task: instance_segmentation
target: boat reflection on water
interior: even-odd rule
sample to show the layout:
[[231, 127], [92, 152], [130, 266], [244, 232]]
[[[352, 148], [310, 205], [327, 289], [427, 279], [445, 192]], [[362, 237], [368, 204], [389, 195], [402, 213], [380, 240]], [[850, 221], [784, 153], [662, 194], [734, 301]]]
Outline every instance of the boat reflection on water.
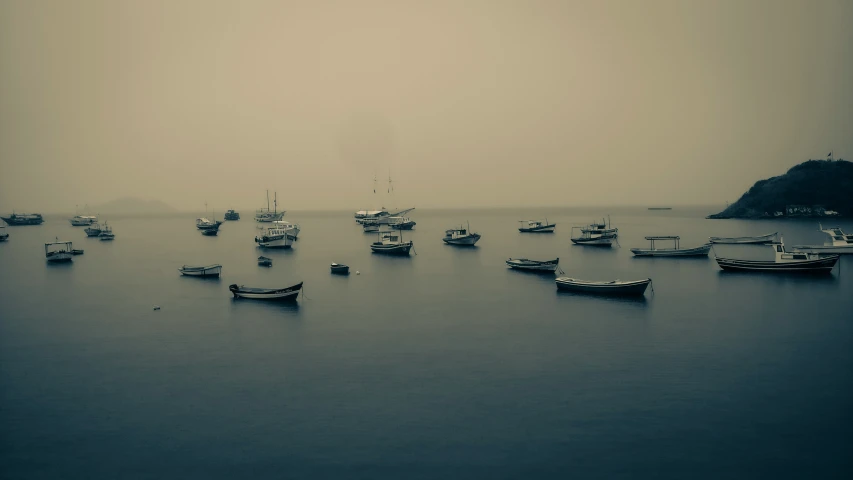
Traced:
[[[576, 292], [557, 289], [556, 291], [558, 297], [571, 297], [575, 299], [588, 299], [592, 301], [598, 301], [613, 304], [628, 304], [640, 306], [647, 306], [649, 302], [648, 298], [645, 296], [613, 295], [604, 295], [593, 293]], [[652, 292], [651, 296], [653, 299], [654, 295]]]

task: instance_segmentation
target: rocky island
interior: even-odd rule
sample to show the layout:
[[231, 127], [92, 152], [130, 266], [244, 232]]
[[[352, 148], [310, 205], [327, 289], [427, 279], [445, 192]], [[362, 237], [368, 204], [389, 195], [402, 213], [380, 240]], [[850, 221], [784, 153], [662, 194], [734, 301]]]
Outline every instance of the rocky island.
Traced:
[[783, 175], [756, 182], [740, 199], [721, 212], [707, 217], [715, 219], [746, 218], [826, 217], [853, 217], [853, 162], [842, 160], [809, 160], [790, 169]]

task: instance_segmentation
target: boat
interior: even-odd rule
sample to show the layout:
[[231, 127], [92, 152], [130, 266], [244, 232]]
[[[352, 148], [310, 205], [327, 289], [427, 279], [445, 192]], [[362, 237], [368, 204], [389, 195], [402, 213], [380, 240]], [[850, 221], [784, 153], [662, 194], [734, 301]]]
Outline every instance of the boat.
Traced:
[[775, 256], [773, 261], [761, 260], [727, 259], [717, 256], [716, 260], [721, 269], [729, 271], [752, 272], [808, 273], [829, 273], [834, 267], [841, 255], [824, 255], [800, 252], [786, 252], [784, 242], [781, 240], [770, 244]]
[[260, 247], [267, 248], [291, 248], [295, 237], [289, 234], [289, 230], [278, 222], [272, 222], [273, 224], [267, 227], [265, 231], [260, 235], [255, 237], [255, 241]]
[[672, 210], [672, 207], [648, 207], [647, 210], [653, 210], [651, 211], [658, 210]]
[[637, 295], [644, 295], [645, 291], [652, 280], [649, 278], [640, 280], [628, 281], [615, 280], [611, 281], [592, 281], [576, 279], [568, 277], [558, 277], [555, 281], [559, 290], [593, 294], [622, 296]]
[[219, 231], [218, 228], [210, 228], [212, 229], [207, 229], [201, 230], [201, 234], [204, 236], [217, 236]]
[[[367, 219], [374, 219], [390, 215], [390, 214], [385, 207], [382, 207], [378, 210], [359, 210], [354, 213], [354, 218], [357, 223], [362, 223], [362, 220]], [[374, 200], [376, 195], [377, 183], [377, 178], [374, 174], [374, 188], [373, 186]]]
[[283, 230], [293, 240], [297, 240], [298, 235], [301, 231], [299, 225], [286, 221], [281, 220], [272, 222], [274, 226], [270, 226], [269, 228], [279, 230]]
[[[680, 249], [680, 236], [648, 236], [644, 238], [651, 242], [650, 249], [632, 248], [631, 251], [635, 256], [674, 257], [697, 256], [707, 256], [711, 247], [710, 243], [694, 248]], [[673, 248], [655, 248], [655, 241], [673, 241]]]
[[303, 286], [302, 282], [286, 288], [278, 289], [266, 289], [241, 286], [234, 284], [230, 285], [229, 288], [235, 298], [259, 299], [268, 300], [295, 300]]
[[[572, 233], [571, 242], [576, 245], [582, 245], [608, 247], [612, 245], [613, 241], [618, 238], [618, 228], [613, 228], [607, 224], [603, 220], [600, 223], [596, 222], [586, 226], [579, 226], [572, 227]], [[581, 231], [580, 235], [575, 236], [574, 232], [577, 228]]]
[[553, 273], [558, 268], [559, 258], [547, 261], [539, 261], [522, 258], [510, 258], [506, 261], [506, 265], [513, 269], [542, 272], [548, 272]]
[[853, 235], [849, 234], [845, 234], [843, 230], [839, 227], [832, 227], [824, 228], [819, 223], [819, 230], [828, 236], [830, 240], [821, 245], [798, 245], [793, 247], [793, 251], [800, 252], [822, 254], [853, 254]]
[[99, 224], [97, 223], [93, 223], [88, 227], [84, 230], [87, 235], [87, 237], [98, 237], [102, 231], [103, 227]]
[[378, 215], [370, 215], [359, 218], [356, 219], [356, 223], [363, 224], [361, 225], [368, 224], [390, 225], [393, 223], [399, 223], [412, 222], [411, 227], [416, 224], [404, 215], [416, 209], [414, 207], [405, 209], [395, 212], [390, 212], [383, 207], [383, 209]]
[[259, 256], [258, 259], [258, 265], [261, 266], [266, 266], [271, 267], [272, 265], [272, 259], [263, 256]]
[[464, 229], [461, 225], [458, 229], [449, 229], [445, 231], [445, 236], [442, 240], [447, 244], [451, 245], [466, 246], [474, 246], [481, 237], [481, 235], [470, 231], [470, 224], [468, 227]]
[[115, 236], [113, 232], [111, 227], [105, 222], [101, 229], [101, 230], [98, 236], [99, 240], [104, 241], [109, 241], [114, 240]]
[[206, 266], [192, 266], [184, 265], [177, 270], [181, 273], [181, 275], [187, 276], [210, 277], [220, 277], [222, 268], [221, 264], [213, 264]]
[[240, 214], [234, 210], [232, 209], [226, 211], [224, 218], [227, 221], [236, 221], [240, 219]]
[[9, 236], [9, 235], [6, 231], [6, 230], [5, 226], [1, 225], [0, 226], [0, 241], [4, 241], [8, 240]]
[[363, 223], [362, 225], [364, 233], [376, 233], [380, 230], [380, 225], [377, 223]]
[[39, 225], [44, 222], [43, 218], [41, 214], [19, 214], [13, 213], [6, 217], [0, 217], [7, 225], [11, 226], [34, 225]]
[[75, 256], [84, 254], [84, 250], [82, 249], [72, 249], [71, 252], [71, 254]]
[[398, 230], [412, 230], [417, 223], [408, 217], [394, 216], [389, 216], [386, 223], [390, 228]]
[[349, 266], [343, 264], [333, 263], [330, 265], [331, 273], [338, 274], [344, 274], [344, 275], [349, 273]]
[[88, 226], [97, 223], [97, 216], [85, 216], [77, 215], [69, 220], [72, 226]]
[[518, 230], [523, 233], [550, 233], [554, 232], [556, 224], [549, 223], [546, 218], [544, 222], [532, 220], [523, 220], [519, 221], [521, 225]]
[[378, 232], [379, 239], [371, 244], [370, 247], [373, 253], [380, 253], [396, 255], [408, 255], [413, 246], [413, 241], [403, 242], [401, 233], [382, 231]]
[[45, 253], [47, 261], [51, 263], [70, 262], [72, 259], [73, 253], [72, 242], [61, 242], [57, 240], [57, 241], [49, 243], [45, 243]]
[[710, 243], [715, 244], [763, 244], [774, 243], [779, 232], [774, 232], [769, 234], [756, 236], [734, 237], [709, 237]]
[[278, 212], [277, 209], [277, 191], [275, 194], [273, 206], [273, 210], [270, 210], [269, 196], [267, 191], [267, 207], [265, 208], [258, 209], [255, 214], [255, 221], [260, 222], [269, 223], [269, 222], [280, 221], [283, 217], [286, 211]]
[[[207, 230], [218, 230], [220, 226], [223, 222], [215, 220], [215, 213], [212, 220], [207, 218], [208, 217], [197, 218], [196, 223], [197, 229], [204, 231]], [[207, 213], [207, 202], [205, 202], [206, 211]]]

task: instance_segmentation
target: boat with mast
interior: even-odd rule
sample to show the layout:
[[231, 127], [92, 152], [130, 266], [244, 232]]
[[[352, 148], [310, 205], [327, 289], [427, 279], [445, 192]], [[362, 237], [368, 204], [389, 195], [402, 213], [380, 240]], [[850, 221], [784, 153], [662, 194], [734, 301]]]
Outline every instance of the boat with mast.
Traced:
[[793, 247], [793, 251], [800, 252], [822, 254], [853, 254], [853, 235], [847, 234], [838, 226], [825, 228], [819, 223], [819, 230], [828, 236], [830, 240], [821, 245], [798, 245]]
[[518, 230], [522, 233], [554, 233], [556, 224], [548, 222], [547, 217], [544, 222], [540, 221], [532, 220], [520, 220], [520, 226]]
[[571, 242], [576, 245], [591, 246], [610, 247], [618, 236], [618, 228], [614, 228], [609, 224], [609, 216], [606, 224], [603, 218], [601, 222], [595, 222], [587, 226], [576, 226], [571, 228], [573, 236], [575, 229], [579, 229], [581, 234], [570, 238]]
[[234, 210], [230, 209], [225, 212], [224, 219], [227, 221], [236, 221], [240, 219], [240, 214]]
[[[357, 223], [363, 223], [362, 220], [369, 219], [376, 219], [384, 216], [388, 216], [390, 214], [384, 206], [377, 210], [359, 210], [354, 213], [354, 217]], [[377, 186], [377, 178], [375, 174], [373, 179], [374, 185], [373, 189], [374, 197], [373, 196], [375, 202], [375, 198]]]
[[270, 210], [270, 205], [268, 191], [267, 189], [267, 207], [265, 208], [258, 209], [255, 214], [255, 221], [267, 223], [281, 220], [285, 213], [285, 211], [279, 212], [277, 210], [277, 192], [274, 192], [273, 210]]
[[457, 229], [449, 229], [445, 231], [445, 236], [442, 240], [447, 244], [461, 246], [474, 246], [481, 237], [481, 235], [470, 231], [470, 225], [469, 223], [466, 229], [462, 225]]
[[408, 255], [413, 246], [413, 242], [411, 240], [407, 242], [403, 241], [402, 232], [398, 231], [393, 232], [389, 231], [378, 231], [378, 240], [370, 245], [370, 247], [373, 253], [379, 253], [395, 255]]
[[88, 237], [98, 237], [104, 228], [98, 223], [94, 223], [84, 229], [84, 231]]
[[110, 241], [114, 240], [115, 236], [113, 232], [111, 227], [105, 221], [99, 233], [98, 237], [100, 241]]

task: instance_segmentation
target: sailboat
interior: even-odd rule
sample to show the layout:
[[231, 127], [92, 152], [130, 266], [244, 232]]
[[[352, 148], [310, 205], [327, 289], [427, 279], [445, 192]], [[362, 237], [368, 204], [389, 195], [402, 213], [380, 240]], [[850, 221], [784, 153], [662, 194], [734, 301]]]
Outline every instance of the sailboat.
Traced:
[[267, 208], [262, 208], [257, 210], [255, 216], [255, 221], [260, 222], [269, 222], [280, 221], [283, 217], [286, 211], [277, 212], [277, 192], [275, 192], [274, 200], [273, 205], [273, 209], [271, 212], [270, 208], [268, 190], [267, 191]]
[[[354, 217], [357, 223], [363, 223], [363, 220], [368, 219], [376, 219], [380, 217], [387, 216], [390, 214], [384, 206], [379, 210], [359, 210], [354, 213]], [[376, 193], [376, 187], [377, 179], [374, 174], [374, 186], [373, 190], [374, 196]]]
[[[224, 222], [215, 220], [215, 213], [214, 215], [214, 219], [212, 220], [206, 217], [198, 218], [196, 222], [197, 229], [201, 230], [203, 234], [208, 235], [216, 235], [220, 226]], [[205, 202], [206, 211], [207, 213], [207, 202]]]

